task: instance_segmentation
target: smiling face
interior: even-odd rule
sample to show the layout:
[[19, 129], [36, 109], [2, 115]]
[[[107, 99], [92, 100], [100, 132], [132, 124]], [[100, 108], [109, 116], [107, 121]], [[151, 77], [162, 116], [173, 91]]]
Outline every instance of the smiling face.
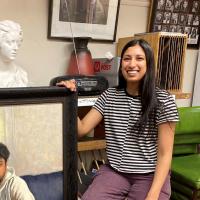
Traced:
[[141, 81], [145, 75], [147, 70], [146, 56], [144, 50], [138, 45], [134, 45], [136, 46], [129, 47], [125, 52], [122, 58], [121, 69], [124, 77], [127, 82], [127, 87], [136, 86], [139, 88], [139, 85]]

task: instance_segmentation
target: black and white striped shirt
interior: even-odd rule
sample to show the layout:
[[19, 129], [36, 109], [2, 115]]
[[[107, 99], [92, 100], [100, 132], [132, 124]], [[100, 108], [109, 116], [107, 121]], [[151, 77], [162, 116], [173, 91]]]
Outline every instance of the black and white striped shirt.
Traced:
[[97, 109], [104, 117], [105, 131], [106, 136], [107, 152], [108, 161], [113, 168], [121, 172], [128, 173], [146, 173], [155, 171], [155, 169], [157, 158], [157, 138], [158, 124], [166, 122], [175, 122], [179, 120], [177, 109], [175, 102], [173, 98], [169, 93], [164, 90], [157, 89], [156, 93], [158, 100], [161, 105], [157, 110], [154, 119], [149, 119], [145, 128], [141, 134], [138, 128], [137, 123], [140, 118], [141, 104], [141, 96], [131, 96], [126, 93], [124, 89], [109, 88], [99, 97], [93, 108]]

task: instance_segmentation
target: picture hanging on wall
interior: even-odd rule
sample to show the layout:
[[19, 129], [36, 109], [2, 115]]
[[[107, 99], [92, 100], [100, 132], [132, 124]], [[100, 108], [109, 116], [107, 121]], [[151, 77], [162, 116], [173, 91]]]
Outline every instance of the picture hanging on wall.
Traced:
[[50, 0], [49, 12], [48, 33], [48, 39], [69, 39], [75, 37], [91, 37], [92, 40], [114, 42], [116, 37], [116, 33], [120, 0], [89, 0], [85, 1], [81, 0]]
[[200, 0], [152, 0], [150, 16], [149, 28], [148, 28], [150, 32], [156, 32], [160, 31], [165, 32], [177, 32], [184, 33], [188, 35], [187, 47], [192, 48], [199, 48], [199, 44], [200, 22]]

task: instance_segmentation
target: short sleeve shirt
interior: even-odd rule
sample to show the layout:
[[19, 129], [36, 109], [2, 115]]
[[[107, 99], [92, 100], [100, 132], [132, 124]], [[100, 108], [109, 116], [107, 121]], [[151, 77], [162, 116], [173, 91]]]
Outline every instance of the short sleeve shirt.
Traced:
[[145, 128], [141, 134], [137, 125], [137, 123], [141, 116], [141, 96], [132, 96], [128, 95], [124, 89], [109, 88], [104, 92], [100, 96], [93, 107], [97, 110], [103, 115], [104, 119], [105, 130], [107, 158], [111, 166], [118, 171], [126, 173], [146, 173], [155, 171], [155, 169], [157, 158], [157, 149], [158, 129], [158, 125], [162, 123], [169, 122], [177, 122], [179, 119], [176, 105], [174, 99], [167, 91], [159, 89], [156, 90], [157, 97], [159, 105], [155, 113], [154, 117], [149, 119]]

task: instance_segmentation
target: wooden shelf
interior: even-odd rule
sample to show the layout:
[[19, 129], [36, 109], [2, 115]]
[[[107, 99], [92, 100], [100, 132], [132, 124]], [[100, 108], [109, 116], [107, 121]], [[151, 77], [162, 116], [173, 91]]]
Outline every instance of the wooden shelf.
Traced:
[[90, 139], [86, 140], [80, 141], [78, 143], [78, 151], [85, 151], [94, 150], [105, 149], [106, 147], [106, 143], [105, 139]]
[[175, 92], [169, 92], [173, 95], [175, 95], [175, 98], [178, 99], [190, 99], [192, 95], [191, 93], [187, 93]]

